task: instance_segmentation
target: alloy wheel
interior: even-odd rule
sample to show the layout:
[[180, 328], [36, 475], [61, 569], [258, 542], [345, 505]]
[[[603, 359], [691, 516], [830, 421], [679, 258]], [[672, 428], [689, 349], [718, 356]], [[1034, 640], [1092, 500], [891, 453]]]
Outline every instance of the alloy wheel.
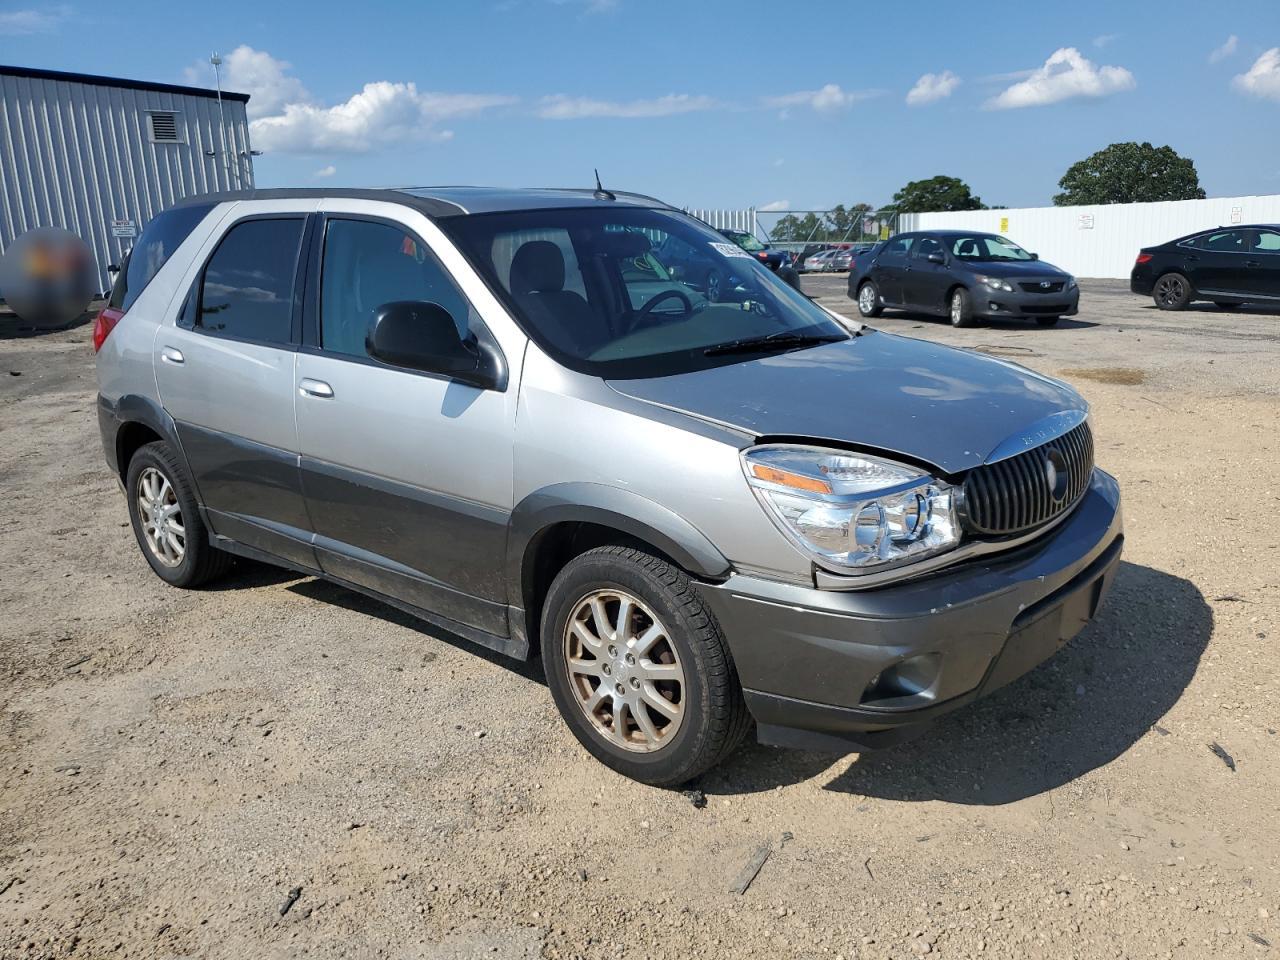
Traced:
[[961, 323], [963, 316], [963, 304], [961, 295], [958, 291], [952, 295], [950, 310], [950, 319], [953, 324], [958, 325]]
[[159, 562], [168, 567], [177, 567], [182, 563], [186, 553], [186, 533], [180, 506], [172, 483], [162, 472], [153, 467], [147, 467], [138, 476], [136, 495], [138, 515], [148, 549]]
[[1161, 278], [1157, 285], [1156, 294], [1158, 301], [1165, 305], [1175, 305], [1182, 300], [1184, 293], [1184, 288], [1180, 279], [1172, 277]]
[[651, 753], [671, 743], [683, 720], [686, 683], [683, 667], [666, 628], [646, 604], [622, 590], [595, 590], [578, 601], [566, 625], [562, 646], [572, 697], [597, 734], [616, 747], [630, 752]]
[[874, 288], [871, 284], [864, 284], [859, 292], [859, 309], [864, 314], [869, 314], [874, 310], [876, 302], [876, 294]]

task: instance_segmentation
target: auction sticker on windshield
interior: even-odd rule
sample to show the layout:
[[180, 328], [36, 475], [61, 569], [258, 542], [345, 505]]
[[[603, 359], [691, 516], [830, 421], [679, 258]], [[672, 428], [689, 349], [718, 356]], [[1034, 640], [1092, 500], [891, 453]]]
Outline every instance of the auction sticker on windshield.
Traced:
[[748, 259], [753, 259], [749, 253], [735, 244], [729, 243], [712, 242], [710, 245], [724, 256], [731, 257], [740, 257]]

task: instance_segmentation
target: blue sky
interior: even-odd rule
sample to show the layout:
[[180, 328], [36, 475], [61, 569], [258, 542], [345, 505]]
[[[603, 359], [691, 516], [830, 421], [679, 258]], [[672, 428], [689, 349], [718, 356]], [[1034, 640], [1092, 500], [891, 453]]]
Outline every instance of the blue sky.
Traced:
[[905, 181], [940, 174], [960, 176], [988, 203], [1014, 206], [1048, 204], [1067, 165], [1116, 140], [1149, 140], [1193, 158], [1209, 196], [1280, 193], [1280, 0], [984, 5], [933, 2], [824, 4], [715, 0], [478, 0], [291, 4], [274, 2], [54, 4], [0, 2], [0, 62], [212, 86], [208, 55], [215, 48], [225, 57], [226, 87], [250, 92], [259, 185], [482, 183], [502, 185], [585, 185], [596, 166], [609, 186], [646, 192], [686, 206], [826, 208], [836, 203], [885, 203]]

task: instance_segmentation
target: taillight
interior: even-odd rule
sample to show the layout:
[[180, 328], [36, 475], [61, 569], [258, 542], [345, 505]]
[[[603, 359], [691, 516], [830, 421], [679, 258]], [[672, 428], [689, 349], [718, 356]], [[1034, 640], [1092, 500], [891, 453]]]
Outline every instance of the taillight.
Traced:
[[92, 339], [95, 354], [100, 350], [110, 333], [124, 316], [124, 311], [114, 307], [104, 307], [96, 317], [93, 324]]
[[764, 260], [768, 259], [767, 253], [763, 252], [759, 252], [757, 255], [759, 259]]
[[1136, 264], [1139, 265], [1147, 263], [1153, 259], [1154, 255], [1149, 253], [1139, 253], [1136, 259]]

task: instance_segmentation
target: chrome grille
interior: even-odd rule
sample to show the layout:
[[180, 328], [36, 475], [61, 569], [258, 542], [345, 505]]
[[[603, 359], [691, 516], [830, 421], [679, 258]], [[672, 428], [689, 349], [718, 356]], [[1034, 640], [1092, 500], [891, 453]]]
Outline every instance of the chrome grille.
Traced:
[[[970, 532], [983, 535], [1008, 535], [1028, 530], [1051, 521], [1073, 506], [1087, 488], [1094, 464], [1093, 440], [1089, 426], [1086, 421], [1060, 437], [1010, 458], [976, 468], [968, 474], [963, 484], [965, 526]], [[1057, 477], [1055, 486], [1050, 485], [1051, 475]]]

